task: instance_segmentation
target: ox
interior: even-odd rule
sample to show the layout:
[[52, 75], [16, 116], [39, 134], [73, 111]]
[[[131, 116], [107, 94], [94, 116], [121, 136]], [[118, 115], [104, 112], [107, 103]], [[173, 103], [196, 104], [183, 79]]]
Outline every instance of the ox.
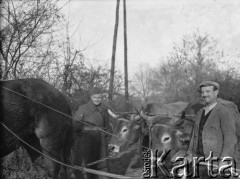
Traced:
[[[143, 114], [142, 115], [143, 118], [151, 122], [150, 133], [151, 143], [150, 147], [155, 151], [158, 150], [157, 157], [161, 156], [163, 151], [171, 151], [165, 156], [164, 162], [168, 169], [169, 168], [173, 167], [176, 157], [180, 157], [185, 155], [186, 150], [187, 150], [191, 135], [194, 124], [194, 120], [186, 118], [183, 114], [180, 118], [172, 116], [158, 116], [150, 117]], [[234, 103], [219, 98], [218, 101], [222, 104], [235, 115], [236, 119], [236, 126], [240, 126], [238, 109]], [[204, 104], [200, 101], [192, 104], [189, 108], [194, 110], [196, 114], [203, 105]], [[236, 154], [234, 159], [237, 161], [239, 160], [239, 154]], [[203, 171], [202, 175], [204, 176], [206, 173]], [[237, 136], [240, 136], [240, 133], [237, 133]], [[236, 153], [240, 151], [239, 149]]]
[[[164, 160], [164, 164], [169, 170], [172, 166], [172, 162], [174, 162], [176, 157], [180, 156], [184, 156], [185, 152], [187, 149], [190, 139], [194, 123], [192, 119], [185, 118], [185, 112], [183, 112], [181, 116], [182, 117], [170, 116], [158, 116], [150, 117], [143, 114], [142, 113], [142, 117], [150, 123], [150, 148], [151, 148], [153, 152], [158, 151], [156, 155], [157, 155], [158, 159], [163, 153], [163, 151], [170, 152], [165, 156]], [[162, 175], [161, 170], [159, 170], [160, 175]]]
[[[71, 107], [64, 95], [52, 86], [40, 79], [23, 79], [19, 80], [0, 81], [0, 100], [1, 104], [0, 108], [1, 118], [1, 132], [0, 153], [2, 158], [22, 146], [24, 146], [33, 162], [40, 154], [22, 142], [14, 136], [2, 125], [6, 126], [23, 140], [38, 150], [43, 152], [44, 154], [57, 160], [66, 163], [70, 154], [71, 138], [71, 130], [72, 120], [66, 116], [71, 116]], [[57, 163], [45, 156], [44, 159], [47, 165], [49, 175], [54, 178], [58, 178], [61, 165]], [[61, 114], [53, 110], [61, 111], [59, 112], [66, 114], [66, 115]], [[66, 175], [66, 170], [64, 173], [60, 173]], [[49, 109], [45, 106], [51, 107]], [[45, 105], [38, 104], [40, 103]]]
[[[110, 161], [112, 167], [111, 168], [111, 172], [118, 174], [126, 175], [132, 171], [136, 171], [143, 166], [142, 160], [141, 155], [142, 157], [142, 146], [140, 145], [145, 145], [143, 146], [147, 147], [147, 144], [143, 144], [144, 138], [144, 134], [146, 134], [148, 128], [147, 127], [146, 123], [140, 116], [132, 115], [117, 115], [113, 114], [109, 109], [109, 114], [115, 119], [117, 120], [113, 133], [116, 136], [112, 136], [112, 137], [109, 144], [108, 149], [110, 153], [121, 154], [116, 157], [117, 158], [112, 158]], [[139, 175], [139, 173], [135, 173], [135, 175]], [[141, 171], [142, 173], [142, 169], [140, 169]]]
[[181, 117], [169, 116], [158, 116], [150, 117], [152, 118], [146, 117], [151, 121], [150, 134], [149, 133], [151, 140], [150, 148], [154, 150], [158, 149], [160, 151], [166, 150], [165, 151], [171, 150], [170, 156], [168, 157], [173, 158], [175, 154], [181, 150], [185, 150], [187, 149], [191, 134], [194, 123], [192, 119], [185, 118], [185, 112], [183, 112]]

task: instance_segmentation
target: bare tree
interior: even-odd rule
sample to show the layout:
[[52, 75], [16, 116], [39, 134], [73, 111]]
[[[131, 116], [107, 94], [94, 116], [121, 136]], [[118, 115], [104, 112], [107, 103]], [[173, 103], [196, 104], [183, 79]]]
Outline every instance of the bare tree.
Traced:
[[0, 0], [0, 79], [2, 79], [3, 73], [3, 68], [2, 70], [3, 62], [3, 55], [2, 57], [3, 51], [3, 47], [2, 43], [4, 39], [3, 37], [2, 30], [2, 20], [3, 22], [2, 13], [2, 7], [3, 3], [2, 0]]
[[59, 46], [61, 47], [62, 57], [64, 62], [62, 71], [59, 71], [59, 77], [62, 78], [62, 82], [61, 89], [64, 93], [69, 94], [71, 94], [71, 91], [73, 86], [76, 81], [76, 79], [74, 76], [74, 75], [76, 72], [76, 70], [81, 70], [85, 68], [84, 61], [84, 56], [81, 49], [75, 49], [72, 43], [71, 42], [69, 34], [69, 22], [67, 22], [66, 25], [66, 36], [65, 38]]
[[117, 36], [119, 20], [119, 10], [120, 0], [117, 0], [116, 10], [115, 23], [114, 33], [113, 40], [112, 54], [111, 63], [110, 79], [109, 88], [109, 97], [108, 97], [110, 101], [112, 101], [113, 95], [114, 81], [115, 65], [115, 57], [117, 41]]
[[31, 1], [27, 0], [19, 1], [10, 0], [8, 1], [3, 1], [2, 8], [2, 12], [1, 17], [3, 26], [1, 30], [3, 44], [1, 52], [0, 52], [3, 58], [4, 63], [3, 66], [3, 79], [12, 78], [17, 78], [18, 74], [18, 70], [21, 66], [21, 61], [25, 62], [24, 61], [25, 57], [34, 55], [38, 49], [44, 49], [50, 43], [46, 41], [46, 35], [51, 34], [54, 30], [54, 24], [55, 26], [61, 17], [58, 12], [59, 9], [56, 5], [57, 0], [55, 2], [46, 0], [42, 1]]
[[151, 81], [152, 85], [158, 90], [163, 92], [161, 93], [164, 94], [167, 101], [170, 102], [177, 100], [189, 100], [194, 99], [199, 96], [196, 88], [199, 83], [204, 80], [208, 80], [213, 79], [218, 69], [217, 67], [217, 63], [221, 57], [221, 53], [218, 51], [216, 46], [217, 44], [216, 40], [210, 37], [206, 34], [202, 35], [198, 32], [184, 36], [180, 44], [175, 44], [172, 51], [168, 57], [168, 61], [162, 64], [154, 70], [153, 77], [154, 77]]
[[138, 70], [134, 75], [133, 81], [131, 87], [132, 91], [136, 93], [138, 97], [139, 96], [140, 96], [142, 100], [146, 101], [149, 96], [151, 92], [154, 92], [151, 89], [150, 81], [149, 81], [151, 77], [151, 70], [148, 64], [145, 64], [143, 63], [139, 65]]

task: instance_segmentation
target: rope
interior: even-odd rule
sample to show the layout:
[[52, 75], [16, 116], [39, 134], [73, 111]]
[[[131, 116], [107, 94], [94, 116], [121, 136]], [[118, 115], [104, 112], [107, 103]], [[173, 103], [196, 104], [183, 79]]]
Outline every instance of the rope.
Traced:
[[[125, 176], [114, 174], [109, 173], [101, 171], [99, 171], [87, 168], [80, 166], [72, 166], [61, 162], [47, 155], [46, 155], [40, 151], [33, 147], [22, 139], [4, 124], [1, 121], [1, 125], [13, 135], [22, 142], [29, 147], [45, 157], [46, 157], [55, 162], [62, 165], [72, 169], [80, 170], [85, 171], [85, 172], [94, 174], [109, 177], [123, 179], [141, 179], [144, 177], [131, 177]], [[210, 164], [201, 162], [200, 164], [208, 166]], [[211, 166], [218, 167], [217, 165], [213, 165]], [[237, 168], [236, 171], [240, 172], [239, 168], [238, 170]]]
[[[62, 112], [57, 110], [42, 103], [38, 101], [28, 97], [22, 94], [17, 92], [5, 87], [1, 86], [0, 87], [2, 88], [13, 93], [23, 97], [43, 106], [62, 115], [68, 117], [66, 118], [74, 120], [75, 119], [70, 116]], [[142, 147], [146, 149], [150, 150], [150, 148], [148, 148], [139, 144], [136, 143], [132, 141], [125, 139], [121, 139], [124, 141], [129, 142], [140, 147]], [[119, 138], [118, 136], [111, 133], [100, 128], [96, 129], [98, 130], [112, 136]], [[84, 124], [85, 125], [87, 125], [94, 128], [95, 126], [81, 120], [77, 120], [80, 122]]]
[[[27, 99], [43, 106], [47, 108], [60, 114], [65, 116], [69, 119], [75, 120], [72, 117], [53, 108], [42, 103], [38, 101], [28, 97], [24, 95], [10, 89], [2, 86], [0, 86], [2, 88], [13, 93], [23, 97]], [[104, 161], [108, 159], [113, 157], [114, 156], [109, 156], [104, 158], [88, 164], [87, 166], [91, 166]], [[131, 141], [126, 139], [121, 139], [125, 141], [126, 141], [143, 148], [148, 150], [152, 150], [151, 149], [142, 145]], [[108, 132], [100, 128], [98, 128], [96, 129], [102, 132], [107, 133], [109, 135], [119, 138], [118, 136]], [[78, 121], [84, 124], [94, 128], [95, 126], [92, 125], [86, 122], [80, 120]], [[128, 121], [127, 122], [138, 125], [136, 122]], [[128, 113], [122, 112], [124, 113], [119, 112], [119, 114], [126, 114]], [[137, 113], [131, 112], [129, 113], [128, 114], [135, 114]], [[168, 116], [166, 115], [160, 115], [163, 116]], [[161, 114], [156, 114], [159, 115]], [[176, 116], [178, 115], [173, 115]]]
[[128, 149], [130, 148], [127, 149], [129, 150], [125, 150], [116, 154], [113, 154], [104, 158], [101, 159], [90, 163], [86, 165], [88, 167], [99, 163], [104, 162], [104, 161], [112, 158], [116, 158], [125, 153], [130, 152], [132, 151]]
[[105, 161], [106, 160], [110, 159], [114, 157], [116, 157], [120, 155], [126, 151], [121, 151], [123, 152], [119, 152], [118, 154], [113, 154], [111, 155], [96, 161], [89, 163], [86, 165], [87, 167], [100, 163]]
[[[26, 145], [40, 154], [44, 156], [57, 163], [72, 169], [80, 170], [85, 171], [85, 172], [94, 174], [104, 176], [115, 178], [126, 179], [141, 179], [144, 177], [130, 177], [114, 174], [109, 173], [101, 171], [99, 171], [87, 168], [80, 166], [74, 166], [68, 165], [57, 160], [45, 154], [33, 147], [29, 144], [23, 140], [6, 126], [6, 125], [1, 122], [1, 125], [6, 129], [13, 135]], [[60, 114], [66, 116], [69, 120], [69, 118], [74, 120], [72, 117], [55, 109], [48, 106], [36, 100], [30, 98], [24, 95], [5, 87], [0, 86], [2, 88], [6, 90], [16, 94], [32, 101]], [[150, 150], [150, 148], [140, 145], [139, 144], [126, 139], [121, 139], [133, 144], [144, 148]], [[99, 128], [98, 130], [107, 134], [118, 138], [118, 136], [110, 133], [104, 130]], [[78, 121], [86, 125], [93, 127], [96, 127], [92, 125], [83, 121]], [[109, 156], [105, 158], [100, 160], [99, 161], [102, 161], [114, 156]], [[195, 115], [187, 115], [187, 117], [195, 117]], [[157, 114], [159, 116], [167, 116], [169, 115]], [[210, 165], [207, 163], [201, 163], [199, 164], [206, 165]], [[97, 161], [89, 164], [87, 165], [92, 165], [96, 163]], [[180, 117], [180, 115], [173, 115], [176, 117]], [[237, 168], [236, 171], [240, 172], [239, 168], [238, 170]], [[218, 167], [217, 165], [213, 165], [214, 167]]]
[[[130, 147], [127, 148], [128, 150], [127, 151], [125, 150], [116, 154], [111, 155], [96, 161], [91, 163], [87, 164], [87, 166], [91, 166], [105, 161], [105, 160], [110, 159], [114, 157], [115, 158], [123, 154], [124, 153], [131, 152], [131, 148], [132, 147]], [[146, 135], [148, 133], [147, 129], [144, 134], [140, 136], [138, 141], [137, 144], [142, 143], [143, 139]], [[125, 121], [128, 122], [133, 123], [140, 126], [140, 125], [136, 123], [131, 121], [131, 122], [129, 121]], [[120, 120], [122, 120], [121, 118]], [[132, 144], [131, 146], [133, 146]], [[129, 148], [130, 148], [130, 150], [129, 149]]]
[[[6, 126], [6, 125], [1, 122], [2, 126], [6, 129], [22, 142], [28, 146], [32, 149], [44, 156], [50, 159], [55, 162], [70, 168], [75, 169], [80, 169], [80, 170], [95, 174], [99, 174], [95, 172], [100, 172], [100, 175], [112, 177], [117, 178], [131, 178], [133, 177], [122, 177], [121, 175], [117, 175], [99, 171], [94, 170], [86, 168], [79, 166], [71, 166], [63, 163], [49, 156], [44, 154], [40, 151], [30, 145], [23, 140]], [[73, 119], [72, 117], [55, 109], [48, 106], [38, 101], [28, 97], [24, 95], [10, 89], [5, 87], [0, 86], [2, 88], [13, 93], [23, 97], [43, 106], [56, 112], [67, 117], [68, 118]], [[93, 164], [99, 163], [103, 161], [112, 157], [114, 157], [113, 156], [109, 156], [107, 157], [94, 162], [88, 164], [88, 166], [95, 165]], [[146, 147], [139, 144], [126, 139], [122, 139], [129, 142], [135, 145], [148, 149], [150, 149]], [[98, 130], [106, 133], [113, 136], [117, 137], [119, 136], [110, 133], [99, 128]], [[78, 121], [84, 124], [88, 125], [92, 127], [96, 127], [92, 125], [83, 121]], [[115, 156], [120, 155], [121, 153], [114, 155]], [[136, 178], [137, 177], [135, 177], [132, 178]]]
[[61, 162], [45, 154], [33, 147], [22, 139], [10, 129], [4, 124], [1, 121], [1, 125], [13, 135], [22, 142], [29, 147], [45, 157], [46, 157], [55, 162], [69, 168], [79, 170], [85, 171], [85, 172], [94, 174], [103, 176], [116, 178], [123, 179], [142, 179], [142, 177], [131, 177], [125, 176], [114, 174], [109, 173], [101, 171], [99, 171], [87, 168], [80, 166], [72, 166]]

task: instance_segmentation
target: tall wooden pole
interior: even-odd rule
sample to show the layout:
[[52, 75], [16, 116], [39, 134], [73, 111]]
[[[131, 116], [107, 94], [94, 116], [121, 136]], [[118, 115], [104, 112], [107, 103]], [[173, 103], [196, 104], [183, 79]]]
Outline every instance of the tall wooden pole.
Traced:
[[[0, 38], [1, 36], [0, 45], [0, 79], [4, 78], [3, 77], [3, 71], [2, 67], [3, 69], [3, 64], [2, 64], [4, 59], [3, 58], [3, 43], [2, 45], [3, 41], [3, 37], [2, 35], [3, 35], [1, 30], [0, 31]], [[0, 0], [0, 29], [2, 29], [3, 29], [2, 26], [2, 22], [3, 18], [2, 17], [2, 10], [3, 2], [4, 1]]]
[[123, 17], [124, 23], [124, 65], [125, 81], [125, 110], [128, 111], [129, 111], [129, 101], [128, 84], [128, 67], [127, 50], [127, 23], [126, 6], [126, 0], [123, 0], [123, 11], [124, 19]]
[[119, 17], [119, 8], [120, 0], [117, 0], [116, 10], [115, 23], [114, 33], [113, 40], [112, 52], [111, 65], [110, 78], [109, 91], [109, 95], [108, 97], [109, 101], [112, 101], [113, 96], [114, 80], [115, 64], [115, 56], [116, 52], [117, 36], [118, 31]]

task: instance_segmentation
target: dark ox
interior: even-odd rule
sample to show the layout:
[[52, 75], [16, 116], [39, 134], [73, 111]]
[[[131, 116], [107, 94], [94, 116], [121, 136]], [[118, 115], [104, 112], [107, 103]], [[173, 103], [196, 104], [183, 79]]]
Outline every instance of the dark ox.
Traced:
[[151, 102], [144, 104], [141, 109], [142, 113], [143, 113], [149, 116], [162, 115], [173, 115], [182, 113], [183, 109], [184, 111], [186, 107], [190, 104], [185, 102], [179, 101], [177, 102], [166, 104]]
[[[71, 119], [29, 99], [32, 99], [44, 104], [67, 115], [71, 116], [71, 108], [65, 96], [52, 86], [40, 79], [22, 79], [20, 80], [0, 81], [0, 97], [1, 105], [0, 109], [1, 119], [1, 123], [5, 125], [22, 139], [38, 150], [51, 157], [65, 163], [67, 162], [70, 152], [71, 140]], [[34, 161], [40, 154], [23, 143], [14, 136], [1, 125], [1, 134], [0, 153], [2, 158], [17, 149], [21, 146], [25, 147], [32, 161]], [[54, 178], [58, 178], [60, 168], [60, 164], [56, 163], [47, 157], [44, 157], [48, 169], [49, 175]], [[66, 175], [66, 171], [62, 174]]]
[[198, 101], [194, 102], [195, 103], [190, 103], [179, 101], [177, 102], [175, 102], [167, 104], [158, 103], [150, 102], [143, 105], [141, 109], [141, 112], [149, 116], [164, 115], [172, 116], [173, 115], [180, 114], [184, 111], [189, 115], [196, 115], [197, 113], [204, 105], [202, 102]]
[[[142, 159], [141, 154], [142, 156], [142, 145], [148, 146], [143, 143], [144, 133], [145, 135], [147, 131], [147, 126], [145, 121], [138, 115], [116, 115], [109, 111], [110, 116], [111, 116], [117, 120], [113, 133], [116, 136], [112, 136], [112, 137], [108, 146], [109, 153], [112, 153], [117, 154], [115, 158], [110, 159], [111, 167], [111, 172], [118, 174], [126, 175], [132, 171], [139, 169], [142, 171], [141, 167], [143, 166]], [[134, 174], [138, 174], [140, 173], [136, 173]]]

